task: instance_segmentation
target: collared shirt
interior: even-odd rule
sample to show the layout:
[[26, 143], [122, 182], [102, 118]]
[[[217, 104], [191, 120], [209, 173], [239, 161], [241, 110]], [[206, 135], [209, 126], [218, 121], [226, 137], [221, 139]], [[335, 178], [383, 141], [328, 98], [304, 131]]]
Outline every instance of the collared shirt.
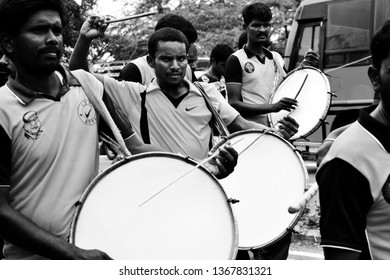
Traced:
[[[229, 57], [226, 64], [225, 75], [226, 84], [233, 83], [237, 83], [241, 84], [241, 91], [242, 101], [249, 104], [269, 104], [272, 92], [275, 85], [275, 78], [277, 78], [277, 69], [274, 60], [278, 60], [279, 65], [284, 65], [283, 59], [277, 52], [269, 51], [264, 48], [265, 57], [263, 59], [253, 53], [245, 47], [242, 49], [238, 50]], [[245, 117], [249, 120], [268, 125], [267, 115], [256, 115], [249, 117]]]
[[321, 214], [320, 226], [322, 241], [322, 246], [360, 252], [362, 258], [385, 259], [390, 259], [390, 198], [390, 136], [388, 128], [370, 116], [366, 110], [362, 110], [359, 119], [337, 138], [321, 164], [316, 177], [319, 187]]
[[[204, 99], [198, 89], [191, 83], [187, 80], [183, 80], [189, 86], [189, 93], [180, 103], [176, 108], [167, 97], [162, 92], [157, 82], [153, 81], [147, 88], [137, 83], [127, 82], [119, 82], [104, 76], [104, 86], [106, 90], [119, 105], [128, 117], [137, 133], [141, 135], [140, 121], [141, 113], [141, 92], [147, 91], [145, 104], [148, 114], [148, 121], [150, 138], [151, 144], [158, 146], [169, 152], [178, 153], [198, 159], [204, 158], [209, 150], [209, 145], [211, 134], [211, 129], [209, 123], [211, 119], [211, 113], [207, 107]], [[231, 107], [213, 85], [202, 83], [203, 87], [211, 99], [214, 106], [220, 114], [226, 125], [229, 125], [239, 114], [236, 110]]]

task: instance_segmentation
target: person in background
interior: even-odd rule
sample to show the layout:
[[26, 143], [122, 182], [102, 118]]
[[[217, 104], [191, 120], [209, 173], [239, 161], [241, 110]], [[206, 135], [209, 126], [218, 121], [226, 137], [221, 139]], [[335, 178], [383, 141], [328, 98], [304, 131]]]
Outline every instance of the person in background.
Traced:
[[191, 44], [188, 50], [188, 59], [187, 57], [188, 64], [191, 69], [192, 74], [191, 81], [196, 81], [197, 79], [195, 73], [197, 67], [196, 63], [198, 59], [198, 53], [195, 44]]
[[370, 45], [372, 64], [368, 70], [368, 75], [371, 81], [374, 91], [380, 95], [379, 103], [373, 111], [366, 108], [361, 110], [359, 118], [337, 137], [319, 166], [316, 177], [319, 188], [320, 207], [321, 213], [320, 222], [321, 244], [324, 250], [325, 259], [346, 259], [350, 260], [361, 259], [390, 259], [390, 141], [390, 75], [388, 70], [390, 66], [390, 21], [386, 21], [382, 27], [374, 36]]
[[[149, 85], [155, 78], [155, 74], [154, 69], [150, 67], [147, 61], [148, 54], [140, 57], [133, 60], [129, 63], [121, 70], [118, 80], [130, 81], [139, 83], [145, 85]], [[197, 52], [196, 48], [194, 44], [198, 37], [197, 31], [196, 30], [192, 23], [182, 16], [170, 13], [163, 16], [157, 23], [155, 27], [155, 31], [165, 27], [175, 28], [183, 32], [190, 44], [191, 52], [191, 59], [197, 60]], [[190, 66], [188, 66], [186, 70], [186, 78], [191, 81], [196, 81], [195, 75]]]
[[[247, 35], [247, 41], [245, 45], [230, 56], [226, 62], [225, 76], [228, 99], [229, 102], [245, 119], [268, 126], [270, 125], [267, 116], [268, 113], [284, 110], [290, 111], [295, 109], [298, 104], [296, 100], [291, 98], [286, 97], [275, 103], [269, 103], [271, 96], [285, 75], [284, 62], [280, 54], [276, 52], [268, 50], [271, 25], [272, 13], [269, 7], [263, 3], [257, 2], [244, 6], [242, 13], [244, 22], [243, 26]], [[258, 249], [252, 250], [255, 259], [287, 259], [292, 234], [290, 233], [271, 245]], [[249, 259], [249, 253], [244, 250], [239, 250], [237, 257], [239, 259]]]
[[5, 55], [1, 55], [1, 51], [0, 53], [1, 56], [0, 61], [0, 86], [2, 86], [8, 81], [8, 77], [12, 74], [14, 74], [15, 70], [12, 63]]
[[217, 44], [212, 50], [210, 56], [210, 66], [208, 70], [204, 74], [199, 77], [198, 81], [209, 83], [213, 83], [217, 88], [222, 95], [222, 96], [226, 98], [226, 87], [225, 80], [224, 76], [225, 72], [226, 61], [228, 58], [234, 51], [229, 45], [225, 44]]

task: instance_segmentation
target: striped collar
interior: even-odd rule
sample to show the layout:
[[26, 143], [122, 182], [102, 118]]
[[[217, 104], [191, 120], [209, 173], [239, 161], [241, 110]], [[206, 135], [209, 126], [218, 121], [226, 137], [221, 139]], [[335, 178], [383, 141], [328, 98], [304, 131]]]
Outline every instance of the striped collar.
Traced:
[[[261, 59], [261, 57], [250, 51], [247, 47], [247, 45], [244, 45], [243, 49], [245, 52], [248, 58], [251, 58], [255, 56], [259, 61], [260, 62], [263, 64], [265, 63], [265, 59]], [[266, 56], [269, 60], [273, 60], [273, 56], [272, 52], [267, 49], [263, 47], [263, 50], [265, 54], [265, 58]]]

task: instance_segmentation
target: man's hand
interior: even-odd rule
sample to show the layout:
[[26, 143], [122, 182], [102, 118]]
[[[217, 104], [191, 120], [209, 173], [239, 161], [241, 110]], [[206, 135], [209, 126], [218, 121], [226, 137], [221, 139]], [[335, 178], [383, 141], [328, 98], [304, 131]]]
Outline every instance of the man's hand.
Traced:
[[105, 23], [105, 19], [106, 18], [94, 15], [88, 18], [83, 24], [80, 30], [80, 36], [91, 41], [94, 39], [101, 37], [104, 37], [104, 33], [108, 25], [109, 24]]
[[305, 66], [311, 66], [317, 68], [319, 67], [319, 62], [320, 58], [319, 54], [315, 52], [311, 49], [310, 49], [305, 53], [304, 58], [301, 64], [299, 65], [300, 67]]
[[238, 155], [237, 151], [232, 147], [231, 147], [229, 143], [226, 143], [218, 149], [218, 155], [212, 160], [208, 162], [205, 166], [209, 171], [219, 179], [225, 178], [226, 177], [233, 172], [236, 165], [237, 165]]
[[278, 112], [282, 110], [290, 111], [295, 110], [295, 109], [298, 105], [298, 101], [295, 99], [284, 97], [277, 102], [273, 104], [273, 112]]
[[285, 116], [279, 123], [277, 127], [276, 128], [276, 133], [288, 140], [289, 139], [298, 132], [299, 124], [292, 118], [288, 116]]

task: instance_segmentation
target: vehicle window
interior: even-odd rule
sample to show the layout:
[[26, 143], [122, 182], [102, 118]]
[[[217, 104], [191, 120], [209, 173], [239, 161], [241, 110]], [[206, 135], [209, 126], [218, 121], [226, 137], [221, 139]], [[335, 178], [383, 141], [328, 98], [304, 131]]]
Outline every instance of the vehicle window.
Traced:
[[317, 23], [317, 25], [309, 25], [303, 26], [302, 31], [301, 41], [299, 43], [298, 52], [298, 56], [297, 58], [295, 67], [299, 67], [298, 66], [302, 61], [306, 52], [310, 49], [314, 50], [315, 52], [319, 53], [319, 43], [320, 31], [320, 27]]
[[[328, 10], [328, 18], [326, 30], [325, 47], [325, 67], [334, 67], [349, 63], [369, 55], [370, 29], [371, 14], [371, 0], [354, 0], [335, 3], [329, 3]], [[369, 61], [364, 61], [363, 65]]]
[[380, 29], [385, 21], [390, 18], [390, 0], [376, 0], [378, 1], [374, 1], [376, 6], [375, 7], [375, 16], [376, 14], [375, 21], [374, 32], [375, 32]]

